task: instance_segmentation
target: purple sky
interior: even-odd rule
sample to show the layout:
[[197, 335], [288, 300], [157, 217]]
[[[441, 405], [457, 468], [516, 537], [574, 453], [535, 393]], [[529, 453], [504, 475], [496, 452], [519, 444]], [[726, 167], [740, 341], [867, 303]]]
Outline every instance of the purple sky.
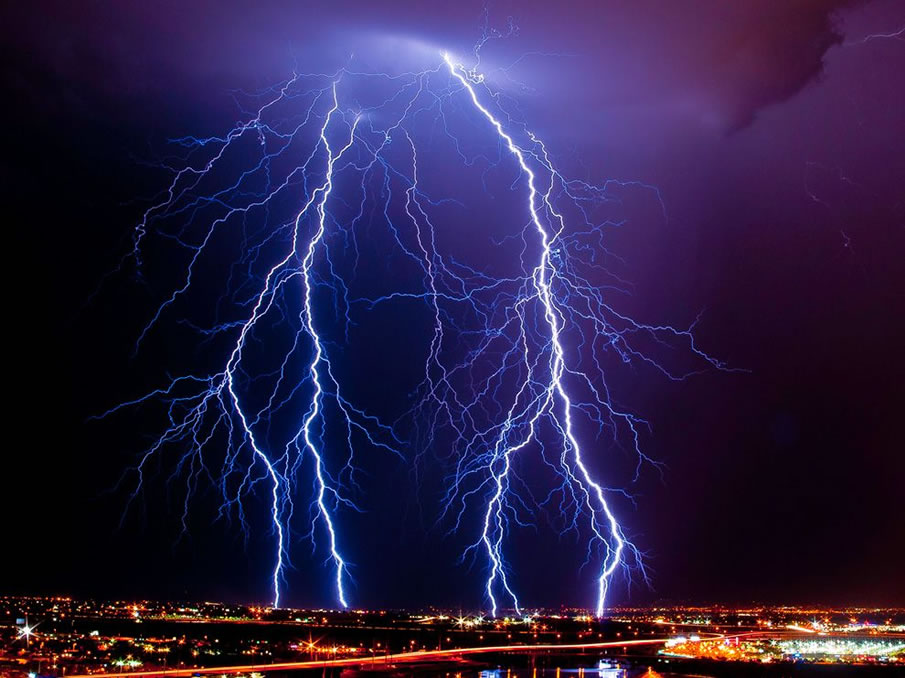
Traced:
[[[641, 489], [639, 509], [624, 520], [650, 556], [656, 591], [634, 590], [631, 601], [659, 599], [878, 602], [905, 604], [905, 521], [902, 510], [905, 302], [905, 8], [900, 0], [840, 1], [532, 2], [494, 3], [489, 22], [501, 28], [512, 15], [518, 33], [485, 46], [483, 66], [491, 83], [519, 100], [524, 117], [574, 176], [642, 181], [659, 188], [667, 216], [649, 198], [625, 197], [629, 223], [608, 242], [627, 263], [620, 273], [636, 286], [625, 307], [640, 320], [686, 324], [703, 309], [698, 338], [704, 348], [750, 374], [705, 374], [679, 386], [646, 379], [628, 386], [628, 398], [655, 426], [647, 451], [668, 465], [663, 485], [653, 479]], [[139, 586], [135, 593], [239, 596], [237, 581], [261, 575], [244, 569], [208, 577], [204, 556], [183, 557], [166, 549], [124, 574], [82, 562], [84, 552], [134, 547], [139, 537], [111, 533], [113, 504], [102, 499], [122, 450], [98, 451], [97, 430], [84, 431], [83, 418], [121, 396], [123, 383], [105, 355], [131, 337], [110, 308], [85, 312], [84, 300], [119, 252], [137, 209], [124, 204], [159, 189], [137, 170], [149, 147], [170, 136], [216, 133], [236, 117], [229, 89], [264, 87], [298, 70], [332, 70], [351, 53], [374, 68], [409, 70], [435, 61], [440, 48], [466, 56], [481, 33], [481, 3], [474, 2], [165, 2], [152, 3], [52, 2], [3, 9], [4, 130], [13, 141], [2, 162], [9, 229], [22, 229], [35, 293], [13, 295], [28, 332], [13, 377], [21, 398], [14, 417], [42, 441], [25, 460], [2, 507], [7, 516], [35, 503], [46, 516], [72, 515], [39, 531], [25, 521], [11, 529], [26, 552], [44, 549], [41, 531], [60, 532], [57, 566], [14, 563], [8, 579], [24, 590], [127, 593], [151, 572], [167, 572], [164, 583]], [[45, 438], [38, 427], [59, 415], [64, 423]], [[385, 602], [410, 603], [391, 581]]]

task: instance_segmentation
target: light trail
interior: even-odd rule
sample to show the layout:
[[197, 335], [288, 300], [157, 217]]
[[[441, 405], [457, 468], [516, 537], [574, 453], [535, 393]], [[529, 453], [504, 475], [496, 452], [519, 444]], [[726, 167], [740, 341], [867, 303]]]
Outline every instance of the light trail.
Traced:
[[[610, 641], [593, 643], [482, 646], [456, 649], [414, 651], [381, 655], [325, 660], [317, 660], [217, 667], [204, 667], [189, 669], [171, 669], [155, 671], [142, 671], [86, 674], [74, 674], [68, 678], [142, 678], [171, 676], [176, 677], [215, 674], [230, 674], [246, 672], [261, 672], [318, 668], [355, 666], [382, 663], [411, 663], [453, 658], [469, 655], [501, 652], [506, 653], [529, 653], [563, 651], [579, 651], [664, 644], [669, 640], [665, 638], [618, 641]], [[715, 634], [696, 642], [701, 642], [748, 636], [752, 634], [725, 635]]]

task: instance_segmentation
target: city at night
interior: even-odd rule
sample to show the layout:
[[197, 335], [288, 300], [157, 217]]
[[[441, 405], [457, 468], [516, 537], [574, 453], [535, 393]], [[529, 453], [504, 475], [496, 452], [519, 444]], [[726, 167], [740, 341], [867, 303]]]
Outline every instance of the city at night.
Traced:
[[902, 418], [905, 398], [905, 15], [902, 0], [465, 1], [64, 2], [5, 3], [2, 12], [5, 151], [2, 176], [9, 259], [7, 453], [0, 491], [4, 520], [0, 599], [0, 675], [4, 678], [406, 676], [462, 678], [905, 676], [905, 465]]

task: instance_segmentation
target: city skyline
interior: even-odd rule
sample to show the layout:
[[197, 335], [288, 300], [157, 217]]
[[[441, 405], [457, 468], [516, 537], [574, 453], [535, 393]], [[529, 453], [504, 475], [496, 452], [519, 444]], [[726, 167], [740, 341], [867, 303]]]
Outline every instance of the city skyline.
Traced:
[[[873, 670], [892, 675], [905, 657], [905, 610], [772, 607], [681, 607], [615, 609], [604, 624], [586, 612], [560, 610], [496, 619], [466, 613], [375, 611], [285, 610], [206, 603], [76, 600], [68, 598], [0, 598], [0, 671], [28, 662], [41, 674], [77, 676], [190, 676], [300, 671], [372, 670], [411, 673], [472, 671], [483, 678], [501, 673], [501, 662], [510, 675], [526, 672], [555, 675], [572, 665], [609, 678], [643, 675], [699, 675], [702, 670], [730, 676], [742, 670], [753, 675], [773, 675], [794, 665], [799, 672], [834, 666], [868, 676]], [[10, 634], [10, 620], [15, 618], [17, 637]]]

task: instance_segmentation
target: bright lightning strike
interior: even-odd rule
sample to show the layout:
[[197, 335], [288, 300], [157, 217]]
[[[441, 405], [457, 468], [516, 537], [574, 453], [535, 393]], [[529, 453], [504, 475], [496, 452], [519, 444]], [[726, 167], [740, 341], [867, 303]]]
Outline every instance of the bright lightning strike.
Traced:
[[[545, 413], [553, 413], [554, 393], [562, 402], [562, 419], [557, 419], [567, 446], [573, 454], [575, 466], [580, 470], [580, 478], [569, 473], [569, 478], [577, 483], [585, 497], [592, 531], [597, 539], [606, 544], [607, 552], [599, 578], [596, 614], [602, 616], [610, 577], [621, 562], [626, 540], [606, 501], [602, 487], [592, 479], [581, 457], [580, 448], [572, 427], [571, 417], [572, 403], [563, 385], [565, 366], [564, 350], [560, 340], [560, 324], [564, 318], [551, 292], [550, 277], [555, 273], [551, 257], [551, 237], [540, 218], [535, 174], [526, 162], [526, 154], [504, 130], [500, 121], [480, 103], [472, 83], [480, 83], [483, 79], [451, 61], [448, 54], [443, 55], [451, 73], [465, 88], [473, 104], [494, 128], [525, 174], [528, 191], [528, 210], [541, 243], [541, 257], [532, 275], [532, 282], [537, 298], [542, 305], [552, 347], [548, 367], [548, 381], [542, 397], [532, 399], [529, 407], [516, 414], [516, 409], [532, 379], [531, 368], [526, 356], [527, 375], [501, 430], [491, 463], [494, 490], [485, 515], [482, 538], [492, 565], [486, 588], [494, 617], [497, 611], [494, 584], [497, 578], [511, 598], [517, 613], [521, 614], [518, 599], [507, 581], [501, 553], [501, 545], [504, 529], [502, 496], [507, 485], [512, 455], [533, 440], [538, 419]], [[527, 434], [518, 442], [510, 443], [509, 435], [516, 415], [527, 419]], [[549, 202], [549, 191], [543, 201], [554, 217], [562, 219]], [[602, 533], [599, 511], [604, 515], [608, 535]]]
[[[598, 185], [563, 177], [540, 139], [509, 115], [483, 75], [445, 55], [432, 67], [400, 74], [364, 73], [345, 68], [334, 74], [297, 74], [279, 86], [255, 95], [245, 119], [223, 136], [175, 139], [184, 156], [161, 199], [145, 212], [136, 228], [131, 258], [142, 279], [166, 286], [162, 301], [138, 336], [137, 352], [143, 351], [167, 317], [178, 314], [179, 334], [200, 358], [166, 385], [105, 412], [163, 404], [164, 430], [138, 459], [132, 498], [136, 498], [152, 465], [177, 450], [169, 484], [183, 483], [182, 526], [188, 531], [191, 498], [203, 481], [220, 492], [219, 519], [238, 520], [246, 535], [256, 530], [249, 500], [263, 502], [272, 539], [270, 582], [274, 607], [281, 605], [296, 541], [308, 537], [330, 572], [332, 599], [348, 607], [352, 570], [341, 525], [359, 510], [358, 456], [362, 448], [396, 454], [415, 447], [415, 469], [429, 463], [428, 450], [451, 468], [441, 511], [456, 533], [472, 534], [463, 556], [482, 556], [487, 567], [483, 590], [493, 616], [509, 604], [521, 615], [517, 570], [506, 555], [512, 530], [530, 526], [540, 511], [559, 517], [562, 532], [584, 536], [587, 562], [595, 567], [595, 613], [602, 616], [613, 577], [622, 568], [644, 570], [640, 555], [617, 520], [610, 490], [595, 475], [600, 462], [579, 440], [593, 430], [627, 442], [637, 459], [636, 477], [647, 458], [639, 446], [643, 420], [616, 405], [607, 380], [606, 362], [646, 365], [675, 380], [706, 367], [724, 368], [695, 345], [691, 330], [639, 323], [612, 308], [607, 293], [625, 285], [602, 265], [604, 229], [621, 224], [601, 215], [616, 189], [658, 192], [648, 185], [610, 180]], [[424, 381], [415, 389], [416, 403], [387, 423], [353, 403], [361, 398], [345, 364], [360, 319], [400, 305], [431, 325], [424, 350]], [[464, 199], [438, 179], [440, 175], [477, 173], [487, 193], [518, 196], [510, 214], [488, 213], [484, 199]], [[468, 220], [481, 225], [468, 233], [494, 243], [499, 272], [490, 264], [468, 264], [469, 251], [455, 240]], [[678, 347], [701, 364], [691, 369], [670, 369], [654, 357], [659, 347]], [[176, 247], [184, 265], [175, 279], [147, 252], [164, 244]], [[535, 497], [523, 473], [530, 459], [553, 479], [546, 498]], [[377, 282], [360, 273], [381, 256], [391, 263]], [[399, 433], [404, 427], [413, 433], [407, 445]]]

